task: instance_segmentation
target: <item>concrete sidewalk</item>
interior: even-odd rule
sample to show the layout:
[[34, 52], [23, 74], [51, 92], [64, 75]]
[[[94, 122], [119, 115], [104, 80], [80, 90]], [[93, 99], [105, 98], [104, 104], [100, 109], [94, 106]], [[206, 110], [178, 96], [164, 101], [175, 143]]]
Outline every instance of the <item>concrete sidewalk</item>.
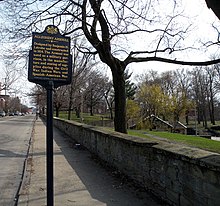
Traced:
[[[65, 135], [54, 128], [54, 200], [54, 205], [59, 206], [147, 206], [163, 205], [158, 203], [144, 191], [133, 187], [131, 183], [122, 178], [116, 177], [115, 173], [104, 168], [96, 161], [88, 151], [77, 145]], [[39, 118], [35, 124], [35, 130], [27, 166], [26, 178], [23, 184], [19, 200], [19, 206], [46, 206], [46, 195], [45, 158], [45, 143], [46, 129], [44, 124]]]

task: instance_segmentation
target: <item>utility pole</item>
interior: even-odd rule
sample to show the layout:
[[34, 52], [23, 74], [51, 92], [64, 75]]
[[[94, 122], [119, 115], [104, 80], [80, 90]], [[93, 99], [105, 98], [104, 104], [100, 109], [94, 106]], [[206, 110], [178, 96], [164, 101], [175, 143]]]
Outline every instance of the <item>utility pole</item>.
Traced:
[[8, 78], [4, 78], [5, 82], [5, 89], [4, 87], [5, 91], [5, 97], [7, 93], [7, 88], [6, 79]]
[[194, 107], [195, 111], [195, 136], [197, 136], [197, 129], [198, 131], [197, 126], [197, 105], [195, 103], [195, 109]]

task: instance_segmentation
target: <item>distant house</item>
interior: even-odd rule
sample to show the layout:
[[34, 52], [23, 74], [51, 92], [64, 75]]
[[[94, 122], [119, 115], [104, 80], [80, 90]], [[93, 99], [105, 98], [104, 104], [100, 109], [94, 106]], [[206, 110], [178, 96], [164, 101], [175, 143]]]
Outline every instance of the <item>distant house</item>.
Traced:
[[4, 98], [0, 98], [0, 111], [3, 111], [5, 108], [5, 99]]
[[6, 111], [7, 110], [7, 106], [9, 101], [9, 95], [0, 95], [0, 111]]

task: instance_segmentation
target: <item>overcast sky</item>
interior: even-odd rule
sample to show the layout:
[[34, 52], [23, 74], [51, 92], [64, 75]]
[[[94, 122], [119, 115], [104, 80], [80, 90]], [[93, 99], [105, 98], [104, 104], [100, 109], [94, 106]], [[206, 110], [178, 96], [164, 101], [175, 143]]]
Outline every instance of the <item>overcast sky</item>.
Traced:
[[[187, 39], [187, 43], [197, 46], [200, 40], [204, 43], [212, 39], [213, 41], [217, 40], [218, 35], [216, 31], [213, 29], [212, 24], [213, 24], [220, 29], [220, 21], [214, 14], [211, 9], [206, 6], [205, 0], [182, 0], [183, 5], [185, 9], [184, 13], [189, 16], [191, 20], [194, 24], [192, 25], [193, 30], [190, 35]], [[174, 54], [174, 57], [180, 60], [191, 61], [203, 61], [210, 60], [210, 57], [214, 55], [218, 55], [220, 51], [218, 46], [213, 46], [208, 48], [208, 49], [204, 47], [199, 50], [197, 49], [189, 51], [183, 52], [178, 52]], [[143, 73], [149, 69], [155, 70], [159, 72], [180, 68], [193, 68], [189, 66], [183, 66], [164, 63], [156, 62], [149, 62], [147, 63], [141, 63], [133, 64], [129, 67], [133, 74], [138, 74]]]

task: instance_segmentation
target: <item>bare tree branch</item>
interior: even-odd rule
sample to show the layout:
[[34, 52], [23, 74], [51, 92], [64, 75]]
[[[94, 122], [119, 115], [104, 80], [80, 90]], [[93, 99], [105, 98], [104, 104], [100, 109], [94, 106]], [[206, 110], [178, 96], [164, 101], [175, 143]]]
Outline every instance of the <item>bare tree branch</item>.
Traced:
[[181, 65], [198, 66], [206, 66], [220, 63], [220, 59], [213, 60], [201, 62], [189, 61], [182, 61], [169, 59], [165, 58], [157, 57], [153, 56], [155, 57], [132, 57], [130, 56], [124, 61], [126, 66], [127, 65], [130, 63], [144, 62], [155, 61], [161, 62], [174, 64]]

